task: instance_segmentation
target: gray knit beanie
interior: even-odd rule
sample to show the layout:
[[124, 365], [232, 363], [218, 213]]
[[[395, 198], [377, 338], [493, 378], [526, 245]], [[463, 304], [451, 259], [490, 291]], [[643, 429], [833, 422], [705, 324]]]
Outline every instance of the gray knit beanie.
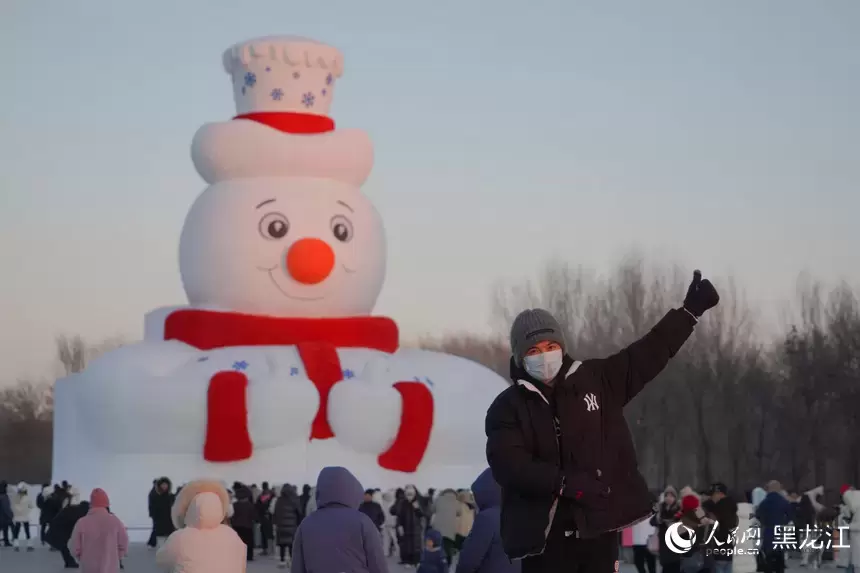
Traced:
[[566, 352], [566, 344], [563, 331], [560, 325], [550, 312], [543, 309], [528, 309], [521, 312], [515, 319], [511, 327], [510, 342], [513, 356], [516, 364], [520, 365], [523, 357], [530, 348], [542, 341], [552, 341], [558, 343]]

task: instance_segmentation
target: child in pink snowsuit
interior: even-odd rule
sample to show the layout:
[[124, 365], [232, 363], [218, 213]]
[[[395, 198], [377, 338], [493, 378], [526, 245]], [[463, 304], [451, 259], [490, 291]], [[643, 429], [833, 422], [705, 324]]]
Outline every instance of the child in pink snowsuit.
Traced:
[[82, 573], [120, 573], [120, 560], [126, 555], [129, 543], [126, 528], [119, 518], [108, 512], [109, 498], [102, 489], [97, 488], [92, 491], [90, 498], [90, 511], [76, 523], [69, 544], [70, 552], [78, 559]]

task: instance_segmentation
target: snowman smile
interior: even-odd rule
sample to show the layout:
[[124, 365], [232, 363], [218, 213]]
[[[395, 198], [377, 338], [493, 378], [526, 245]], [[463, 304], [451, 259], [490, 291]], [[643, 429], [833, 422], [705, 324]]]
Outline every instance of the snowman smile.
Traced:
[[[257, 266], [257, 269], [268, 274], [270, 280], [275, 287], [285, 296], [291, 299], [309, 302], [323, 300], [325, 296], [308, 297], [291, 294], [284, 289], [279, 283], [274, 273], [280, 266], [276, 265], [271, 267], [265, 267]], [[347, 268], [346, 265], [341, 264], [341, 266], [345, 272], [352, 274], [356, 272], [355, 270]]]

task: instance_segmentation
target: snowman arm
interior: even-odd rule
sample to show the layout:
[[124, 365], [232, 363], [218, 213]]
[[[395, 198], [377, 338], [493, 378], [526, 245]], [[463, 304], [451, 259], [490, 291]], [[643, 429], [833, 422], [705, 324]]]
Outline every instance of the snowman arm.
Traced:
[[488, 411], [485, 424], [487, 439], [487, 459], [494, 477], [501, 487], [517, 490], [523, 494], [537, 496], [558, 495], [561, 490], [563, 481], [559, 468], [552, 464], [535, 460], [525, 444], [516, 411], [503, 393], [493, 402]]
[[402, 401], [402, 410], [400, 426], [396, 437], [390, 448], [379, 456], [378, 461], [379, 465], [385, 469], [410, 473], [415, 471], [422, 460], [428, 446], [433, 425], [434, 411], [434, 398], [428, 387], [420, 382], [405, 381], [395, 383], [394, 388], [400, 393]]
[[339, 382], [331, 389], [328, 399], [327, 417], [337, 441], [356, 451], [376, 455], [380, 466], [394, 471], [414, 472], [422, 460], [428, 445], [433, 422], [434, 400], [430, 390], [422, 382], [406, 381], [391, 383], [381, 383], [374, 381], [379, 378], [368, 371], [366, 378], [355, 378]]

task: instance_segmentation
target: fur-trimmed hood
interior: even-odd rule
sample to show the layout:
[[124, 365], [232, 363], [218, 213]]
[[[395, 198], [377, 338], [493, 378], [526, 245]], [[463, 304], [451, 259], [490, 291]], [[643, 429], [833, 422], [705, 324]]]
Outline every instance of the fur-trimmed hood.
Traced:
[[[231, 512], [232, 507], [229, 494], [226, 488], [217, 480], [202, 479], [193, 481], [185, 485], [177, 496], [171, 511], [171, 515], [174, 526], [178, 529], [185, 527], [188, 520], [188, 525], [198, 528], [208, 529], [219, 525]], [[219, 508], [212, 503], [215, 499], [210, 495], [201, 497], [195, 503], [195, 499], [201, 494], [213, 494], [221, 504]]]

